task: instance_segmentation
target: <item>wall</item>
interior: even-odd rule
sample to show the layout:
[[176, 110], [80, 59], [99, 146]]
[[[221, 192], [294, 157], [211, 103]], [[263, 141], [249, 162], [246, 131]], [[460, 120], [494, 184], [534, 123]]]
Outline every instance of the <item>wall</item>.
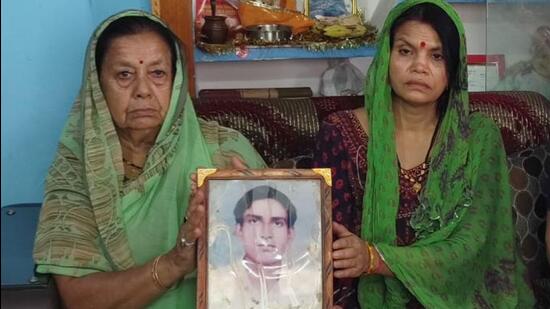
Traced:
[[44, 179], [55, 152], [58, 139], [72, 103], [79, 89], [85, 49], [88, 39], [96, 25], [105, 18], [114, 13], [127, 8], [136, 8], [150, 11], [150, 2], [146, 0], [90, 0], [86, 1], [62, 0], [1, 0], [1, 141], [1, 205], [29, 202], [38, 202], [42, 200]]
[[[529, 50], [531, 46], [533, 35], [538, 27], [544, 25], [550, 26], [550, 0], [532, 1], [523, 0], [516, 3], [505, 5], [492, 4], [489, 8], [487, 18], [489, 22], [487, 30], [488, 35], [487, 46], [487, 50], [488, 54], [504, 54], [506, 59], [506, 66], [512, 65], [520, 61], [529, 60], [531, 56]], [[510, 39], [512, 39], [514, 44], [510, 44]]]

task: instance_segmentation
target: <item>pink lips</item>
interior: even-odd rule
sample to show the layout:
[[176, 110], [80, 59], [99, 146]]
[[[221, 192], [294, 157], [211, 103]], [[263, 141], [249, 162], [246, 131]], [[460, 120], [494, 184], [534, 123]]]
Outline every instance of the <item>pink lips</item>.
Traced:
[[413, 88], [430, 89], [432, 88], [427, 84], [423, 82], [419, 81], [413, 81], [415, 80], [404, 83], [409, 87]]
[[151, 117], [153, 116], [158, 112], [154, 109], [138, 109], [130, 112], [130, 114], [134, 117]]

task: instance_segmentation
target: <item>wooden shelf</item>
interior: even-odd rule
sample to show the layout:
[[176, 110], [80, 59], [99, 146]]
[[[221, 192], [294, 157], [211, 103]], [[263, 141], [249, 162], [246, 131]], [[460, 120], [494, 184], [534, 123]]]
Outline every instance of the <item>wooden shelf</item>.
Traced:
[[278, 60], [293, 59], [318, 59], [341, 58], [368, 57], [372, 57], [376, 52], [376, 48], [371, 46], [365, 46], [365, 47], [342, 49], [331, 49], [324, 51], [311, 51], [304, 48], [288, 47], [277, 47], [273, 48], [263, 47], [248, 47], [248, 55], [241, 57], [237, 56], [236, 53], [221, 55], [208, 54], [197, 48], [194, 51], [194, 58], [196, 63], [215, 62], [227, 62], [236, 61], [234, 62], [251, 61]]

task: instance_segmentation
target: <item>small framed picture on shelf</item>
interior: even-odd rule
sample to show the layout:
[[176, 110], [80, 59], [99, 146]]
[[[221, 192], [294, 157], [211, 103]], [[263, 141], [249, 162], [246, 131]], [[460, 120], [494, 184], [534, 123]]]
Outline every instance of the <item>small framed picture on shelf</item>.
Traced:
[[503, 54], [495, 54], [491, 55], [479, 54], [473, 54], [467, 56], [468, 64], [468, 91], [472, 92], [479, 91], [486, 91], [495, 87], [499, 80], [503, 79], [505, 75], [505, 58]]
[[206, 226], [198, 244], [198, 271], [197, 308], [203, 309], [208, 308], [332, 308], [332, 284], [331, 255], [332, 239], [331, 196], [331, 169], [314, 169], [292, 170], [287, 169], [233, 170], [199, 169], [197, 173], [197, 186], [206, 192]]
[[322, 17], [337, 17], [358, 14], [357, 0], [303, 0], [306, 14], [309, 13], [309, 17], [315, 18]]

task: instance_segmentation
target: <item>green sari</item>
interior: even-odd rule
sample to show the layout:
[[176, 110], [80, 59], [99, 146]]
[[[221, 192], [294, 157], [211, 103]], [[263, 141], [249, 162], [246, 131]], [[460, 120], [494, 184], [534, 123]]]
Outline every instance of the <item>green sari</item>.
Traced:
[[[191, 185], [190, 175], [199, 167], [229, 167], [232, 156], [239, 156], [252, 168], [261, 168], [266, 165], [246, 139], [236, 131], [197, 118], [188, 94], [182, 55], [177, 45], [178, 58], [169, 109], [155, 143], [148, 155], [142, 174], [130, 182], [125, 182], [121, 146], [99, 83], [95, 62], [95, 48], [98, 37], [110, 22], [125, 16], [144, 16], [165, 26], [163, 22], [145, 12], [127, 11], [111, 17], [98, 27], [89, 44], [82, 88], [72, 110], [62, 135], [57, 153], [46, 180], [45, 196], [37, 230], [34, 252], [38, 272], [80, 277], [97, 272], [121, 271], [137, 265], [143, 265], [157, 256], [168, 252], [176, 243], [179, 229], [188, 205]], [[175, 288], [168, 291], [152, 304], [151, 308], [195, 308], [196, 279], [187, 275]]]
[[[533, 300], [521, 275], [523, 267], [516, 253], [511, 199], [506, 160], [500, 133], [496, 125], [490, 120], [478, 114], [470, 114], [467, 87], [466, 45], [463, 26], [457, 13], [447, 2], [434, 0], [403, 1], [390, 12], [380, 36], [377, 54], [368, 71], [366, 94], [366, 107], [369, 117], [368, 165], [362, 222], [362, 238], [374, 243], [395, 277], [365, 276], [359, 280], [359, 302], [364, 308], [404, 307], [413, 296], [427, 308], [470, 308], [474, 307], [515, 308], [532, 308]], [[430, 170], [426, 186], [420, 194], [420, 205], [411, 221], [411, 226], [416, 230], [417, 241], [410, 246], [400, 247], [396, 245], [396, 216], [399, 205], [399, 189], [395, 137], [395, 123], [392, 111], [392, 92], [388, 75], [390, 56], [390, 29], [395, 20], [408, 9], [420, 3], [433, 3], [448, 14], [458, 30], [460, 42], [458, 77], [455, 85], [449, 85], [449, 103], [441, 122], [429, 160]]]

